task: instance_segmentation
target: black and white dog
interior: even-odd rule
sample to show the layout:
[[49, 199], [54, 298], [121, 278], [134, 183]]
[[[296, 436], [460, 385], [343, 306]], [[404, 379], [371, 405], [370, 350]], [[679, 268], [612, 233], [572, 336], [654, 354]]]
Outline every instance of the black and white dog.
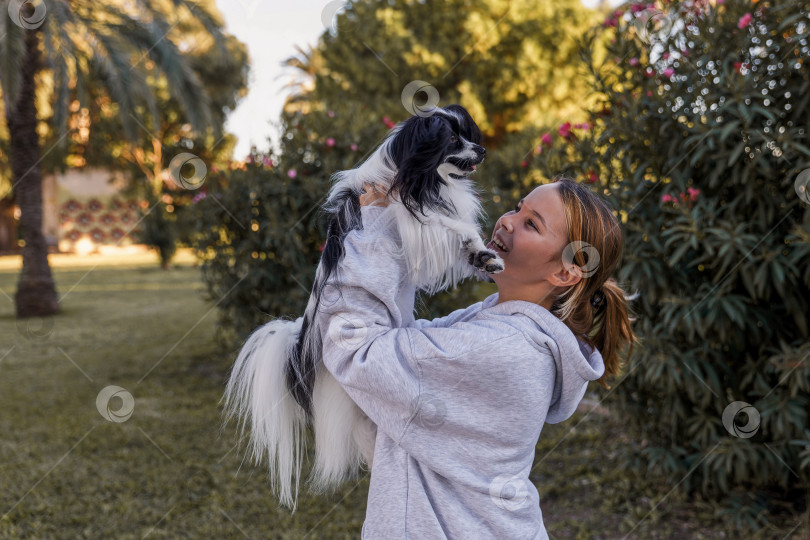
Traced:
[[390, 194], [389, 208], [401, 237], [409, 274], [416, 288], [430, 294], [449, 288], [469, 277], [492, 281], [488, 274], [503, 271], [503, 260], [493, 251], [486, 248], [480, 236], [479, 221], [484, 215], [477, 191], [468, 177], [484, 159], [480, 130], [466, 110], [458, 104], [434, 109], [430, 116], [415, 116], [395, 126], [374, 153], [357, 168], [337, 173], [322, 210], [328, 217], [327, 237], [305, 314], [295, 321], [276, 319], [255, 330], [244, 344], [234, 364], [224, 397], [226, 419], [237, 418], [242, 431], [248, 431], [253, 461], [269, 466], [271, 485], [283, 504], [295, 509], [307, 426], [312, 426], [315, 442], [315, 462], [310, 483], [317, 492], [337, 486], [357, 473], [362, 462], [371, 464], [377, 427], [356, 406], [320, 361], [322, 329], [313, 327], [323, 288], [344, 254], [343, 238], [352, 230], [362, 228], [359, 199], [365, 184], [377, 186]]

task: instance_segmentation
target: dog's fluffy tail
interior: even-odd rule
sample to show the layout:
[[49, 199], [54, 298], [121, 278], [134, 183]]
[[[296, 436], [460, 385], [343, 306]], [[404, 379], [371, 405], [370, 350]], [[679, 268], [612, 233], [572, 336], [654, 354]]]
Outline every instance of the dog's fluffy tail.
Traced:
[[291, 348], [295, 346], [297, 335], [301, 329], [303, 318], [298, 318], [295, 322], [278, 318], [256, 329], [245, 342], [233, 366], [224, 397], [225, 422], [237, 418], [240, 429], [240, 436], [248, 432], [250, 452], [253, 460], [257, 465], [267, 464], [272, 489], [277, 495], [281, 503], [294, 511], [296, 506], [304, 445], [306, 416], [287, 388], [286, 370]]
[[316, 492], [320, 493], [336, 489], [346, 481], [355, 478], [360, 471], [361, 464], [365, 461], [370, 469], [375, 443], [376, 427], [360, 410], [333, 376], [321, 364], [315, 383], [313, 399], [313, 414], [312, 421], [314, 433], [316, 454], [310, 482], [311, 488]]

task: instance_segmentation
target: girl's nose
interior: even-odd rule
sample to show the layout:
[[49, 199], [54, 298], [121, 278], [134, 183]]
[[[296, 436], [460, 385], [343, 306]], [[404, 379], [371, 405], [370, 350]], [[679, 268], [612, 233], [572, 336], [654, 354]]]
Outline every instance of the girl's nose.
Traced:
[[513, 231], [513, 225], [511, 224], [510, 217], [508, 216], [503, 216], [501, 220], [501, 226], [502, 226], [508, 231], [506, 232], [512, 233]]

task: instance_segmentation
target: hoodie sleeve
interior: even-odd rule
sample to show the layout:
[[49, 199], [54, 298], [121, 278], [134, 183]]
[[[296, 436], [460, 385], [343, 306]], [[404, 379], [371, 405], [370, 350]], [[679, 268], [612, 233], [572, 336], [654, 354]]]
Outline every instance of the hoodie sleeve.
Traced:
[[401, 436], [409, 419], [409, 410], [418, 400], [420, 385], [419, 365], [415, 362], [408, 328], [401, 328], [411, 314], [401, 313], [400, 306], [410, 304], [402, 298], [410, 294], [411, 300], [416, 291], [408, 279], [396, 229], [391, 215], [386, 213], [385, 207], [363, 207], [361, 211], [363, 230], [351, 230], [344, 239], [344, 254], [335, 271], [326, 282], [316, 317], [322, 335], [323, 363], [353, 400], [376, 425], [395, 440]]
[[[362, 411], [387, 435], [413, 457], [436, 470], [459, 479], [476, 470], [494, 472], [506, 462], [529, 463], [551, 400], [555, 379], [555, 362], [547, 348], [538, 350], [508, 318], [478, 317], [448, 324], [400, 327], [406, 316], [400, 312], [401, 295], [415, 295], [415, 289], [408, 279], [397, 232], [388, 227], [382, 211], [363, 209], [364, 230], [352, 230], [344, 240], [345, 253], [336, 273], [329, 279], [322, 295], [330, 300], [322, 303], [316, 315], [323, 339], [323, 363]], [[458, 311], [443, 319], [453, 320]]]
[[478, 306], [475, 304], [467, 308], [462, 308], [455, 311], [446, 316], [436, 318], [431, 320], [427, 319], [418, 319], [413, 321], [409, 326], [420, 329], [432, 327], [434, 328], [443, 327], [449, 327], [460, 319], [465, 318], [469, 310]]

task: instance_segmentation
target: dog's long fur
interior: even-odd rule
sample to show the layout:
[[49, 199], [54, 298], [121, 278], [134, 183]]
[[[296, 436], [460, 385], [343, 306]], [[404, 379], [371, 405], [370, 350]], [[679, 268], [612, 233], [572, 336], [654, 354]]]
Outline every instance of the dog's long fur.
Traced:
[[389, 209], [400, 233], [408, 271], [416, 288], [431, 294], [454, 286], [471, 275], [490, 281], [487, 273], [503, 271], [503, 261], [483, 244], [478, 226], [484, 212], [472, 181], [466, 178], [484, 158], [480, 131], [463, 106], [453, 105], [435, 109], [431, 116], [415, 116], [395, 126], [377, 150], [357, 168], [337, 173], [322, 210], [328, 217], [327, 237], [305, 314], [294, 321], [278, 319], [259, 327], [245, 342], [235, 362], [224, 396], [226, 420], [237, 417], [242, 431], [248, 430], [253, 461], [269, 467], [272, 488], [283, 504], [295, 510], [307, 424], [312, 426], [315, 439], [315, 462], [310, 483], [317, 492], [335, 487], [357, 473], [363, 462], [372, 463], [376, 427], [352, 401], [320, 361], [322, 329], [313, 327], [323, 288], [344, 254], [343, 238], [352, 230], [362, 228], [359, 199], [364, 184], [374, 184], [391, 194]]

